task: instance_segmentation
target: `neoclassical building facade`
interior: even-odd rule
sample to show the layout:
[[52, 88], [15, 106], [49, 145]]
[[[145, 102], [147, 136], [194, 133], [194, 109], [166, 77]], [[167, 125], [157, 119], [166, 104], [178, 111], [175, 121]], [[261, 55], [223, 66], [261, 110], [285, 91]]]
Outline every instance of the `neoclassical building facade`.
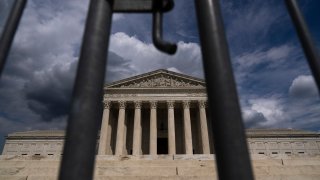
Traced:
[[106, 86], [105, 90], [104, 103], [105, 107], [103, 117], [100, 136], [100, 142], [98, 154], [107, 154], [124, 155], [131, 154], [135, 155], [148, 154], [154, 155], [159, 154], [210, 154], [210, 144], [212, 147], [212, 136], [209, 135], [206, 108], [206, 95], [205, 84], [203, 80], [163, 70], [159, 70], [153, 72], [115, 82]]
[[[207, 98], [206, 93], [205, 82], [201, 79], [196, 78], [165, 70], [159, 70], [125, 79], [106, 85], [104, 89], [104, 100], [103, 98], [104, 109], [100, 134], [97, 140], [97, 155], [158, 155], [169, 154], [167, 155], [184, 154], [188, 155], [197, 154], [214, 154], [212, 127], [212, 118], [210, 118], [206, 104]], [[248, 140], [248, 146], [251, 154], [263, 154], [267, 155], [282, 154], [294, 154], [315, 155], [320, 154], [320, 134], [306, 131], [283, 129], [266, 130], [260, 129], [250, 129], [246, 131]], [[43, 155], [47, 156], [56, 155], [61, 155], [64, 138], [64, 131], [32, 131], [30, 132], [20, 132], [9, 134], [6, 138], [6, 143], [3, 150], [3, 155]]]

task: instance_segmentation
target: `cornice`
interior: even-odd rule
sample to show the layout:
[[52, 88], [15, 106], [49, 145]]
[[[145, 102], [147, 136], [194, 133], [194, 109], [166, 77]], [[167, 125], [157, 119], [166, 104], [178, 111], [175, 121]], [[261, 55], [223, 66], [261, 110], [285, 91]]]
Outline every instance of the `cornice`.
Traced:
[[105, 94], [154, 94], [154, 93], [158, 94], [171, 93], [174, 95], [174, 93], [206, 93], [206, 88], [194, 88], [190, 87], [188, 88], [111, 88], [105, 89]]
[[[289, 131], [278, 129], [265, 129], [261, 131], [258, 129], [247, 129], [246, 132], [246, 137], [249, 138], [301, 138], [320, 138], [320, 134], [316, 132], [312, 132], [300, 130], [287, 130]], [[35, 133], [31, 135], [32, 136], [26, 134], [22, 135], [6, 136], [6, 140], [64, 140], [65, 138], [64, 131], [60, 131], [58, 132], [62, 134], [56, 135], [49, 135], [51, 134], [45, 135], [40, 134], [47, 131], [43, 131], [39, 130], [40, 131], [37, 131], [38, 135]], [[31, 133], [29, 132], [24, 132], [26, 133]]]
[[148, 73], [146, 73], [139, 75], [124, 79], [108, 84], [105, 85], [105, 89], [114, 87], [119, 86], [122, 84], [127, 84], [132, 82], [133, 83], [138, 81], [142, 81], [155, 76], [160, 75], [169, 76], [180, 79], [185, 79], [196, 84], [201, 84], [201, 86], [205, 86], [205, 82], [203, 79], [197, 78], [190, 76], [174, 72], [162, 69], [158, 69], [160, 70], [153, 71]]

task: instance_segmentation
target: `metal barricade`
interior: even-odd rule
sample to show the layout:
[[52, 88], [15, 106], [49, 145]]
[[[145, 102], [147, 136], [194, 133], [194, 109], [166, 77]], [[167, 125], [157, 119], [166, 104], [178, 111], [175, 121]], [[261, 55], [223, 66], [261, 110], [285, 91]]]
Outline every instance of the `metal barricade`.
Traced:
[[[169, 54], [174, 54], [177, 49], [176, 45], [162, 40], [162, 13], [169, 11], [173, 8], [173, 0], [91, 0], [85, 29], [74, 88], [71, 108], [68, 121], [63, 157], [60, 168], [59, 180], [87, 180], [93, 178], [96, 141], [100, 120], [101, 122], [103, 89], [107, 58], [107, 52], [113, 13], [117, 12], [130, 13], [153, 13], [153, 38], [155, 46], [160, 50]], [[247, 180], [254, 179], [246, 141], [236, 87], [231, 65], [225, 33], [218, 0], [195, 0], [203, 61], [209, 105], [209, 114], [214, 118], [213, 125], [214, 145], [217, 159], [218, 175], [220, 179], [242, 179]], [[289, 11], [297, 30], [311, 69], [318, 85], [320, 88], [320, 66], [319, 58], [298, 6], [296, 0], [286, 0]], [[0, 40], [0, 76], [2, 71], [16, 30], [27, 0], [15, 0], [14, 4]]]

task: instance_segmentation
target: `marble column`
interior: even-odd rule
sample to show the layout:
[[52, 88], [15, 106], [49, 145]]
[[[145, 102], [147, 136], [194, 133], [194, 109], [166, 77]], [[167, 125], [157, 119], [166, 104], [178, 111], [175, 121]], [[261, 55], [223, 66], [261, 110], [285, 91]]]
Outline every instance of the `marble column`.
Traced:
[[125, 112], [126, 102], [124, 101], [119, 101], [119, 113], [118, 118], [117, 133], [116, 144], [115, 155], [122, 155], [123, 153], [123, 148], [125, 144], [124, 139], [125, 119]]
[[201, 142], [202, 146], [203, 154], [210, 154], [209, 138], [208, 133], [208, 127], [207, 122], [205, 106], [206, 108], [206, 102], [204, 101], [200, 101], [198, 102], [199, 106], [200, 121], [201, 137]]
[[157, 155], [157, 102], [155, 101], [151, 101], [150, 104], [150, 145], [149, 149], [150, 155]]
[[[107, 154], [107, 144], [108, 146], [107, 140], [109, 124], [109, 120], [110, 108], [111, 104], [110, 101], [104, 101], [104, 108], [101, 127], [100, 133], [99, 146], [98, 153], [99, 155], [103, 155]], [[110, 145], [110, 142], [109, 143]]]
[[167, 102], [168, 110], [168, 152], [171, 156], [172, 155], [176, 154], [176, 150], [175, 135], [175, 128], [174, 111], [174, 101], [169, 101]]
[[192, 137], [191, 126], [190, 109], [190, 101], [183, 101], [183, 109], [184, 127], [184, 131], [185, 149], [185, 153], [188, 154], [193, 154]]
[[141, 129], [142, 131], [141, 122], [141, 101], [136, 101], [135, 103], [134, 101], [135, 109], [134, 118], [133, 141], [133, 150], [132, 154], [135, 155], [140, 155], [141, 149], [141, 140], [142, 134]]

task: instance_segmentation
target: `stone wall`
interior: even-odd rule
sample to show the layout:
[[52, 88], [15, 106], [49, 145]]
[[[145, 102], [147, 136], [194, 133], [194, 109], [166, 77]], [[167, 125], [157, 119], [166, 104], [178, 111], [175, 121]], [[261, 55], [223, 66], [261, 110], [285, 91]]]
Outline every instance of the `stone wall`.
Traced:
[[295, 138], [249, 138], [248, 141], [250, 152], [250, 153], [255, 154], [263, 154], [267, 155], [274, 154], [298, 154], [302, 155], [304, 154], [313, 155], [320, 154], [320, 139], [318, 138], [299, 138], [293, 137]]
[[[270, 155], [283, 154], [292, 155], [320, 155], [320, 138], [299, 138], [293, 137], [295, 138], [248, 138], [249, 149], [251, 154], [259, 154]], [[5, 155], [39, 155], [44, 156], [61, 155], [62, 153], [63, 140], [42, 140], [30, 139], [28, 140], [7, 140], [4, 147], [2, 154]], [[127, 148], [125, 152], [128, 154], [130, 154], [129, 148]], [[146, 144], [144, 149], [147, 150], [148, 144]], [[194, 154], [200, 154], [199, 151]]]
[[63, 140], [7, 140], [4, 147], [2, 154], [5, 155], [36, 155], [47, 156], [60, 155], [62, 154]]

